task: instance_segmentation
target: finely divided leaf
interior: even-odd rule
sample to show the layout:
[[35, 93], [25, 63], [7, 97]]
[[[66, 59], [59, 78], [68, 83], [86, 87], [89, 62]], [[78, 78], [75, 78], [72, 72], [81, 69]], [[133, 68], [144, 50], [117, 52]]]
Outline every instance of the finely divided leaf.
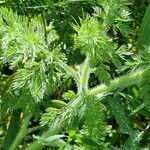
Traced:
[[109, 105], [111, 109], [112, 113], [114, 116], [116, 120], [119, 125], [121, 132], [127, 134], [132, 134], [132, 130], [133, 131], [131, 127], [131, 125], [128, 118], [126, 116], [122, 106], [120, 105], [118, 101], [114, 98], [109, 97], [108, 100]]

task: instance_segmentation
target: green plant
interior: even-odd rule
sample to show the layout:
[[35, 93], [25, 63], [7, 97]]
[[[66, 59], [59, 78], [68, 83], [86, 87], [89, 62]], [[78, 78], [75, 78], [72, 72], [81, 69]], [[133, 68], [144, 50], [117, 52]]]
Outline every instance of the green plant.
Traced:
[[[125, 37], [132, 32], [127, 23], [131, 21], [128, 6], [128, 1], [124, 0], [102, 0], [104, 1], [70, 1], [54, 2], [45, 6], [46, 1], [42, 1], [42, 5], [37, 7], [48, 8], [44, 12], [41, 10], [33, 15], [28, 14], [27, 7], [22, 13], [18, 6], [15, 12], [11, 9], [5, 8], [0, 8], [0, 60], [1, 64], [0, 85], [0, 101], [1, 105], [0, 110], [0, 136], [2, 148], [6, 150], [24, 149], [35, 150], [46, 148], [55, 149], [82, 149], [88, 150], [93, 149], [97, 150], [102, 149], [127, 149], [131, 150], [146, 149], [149, 145], [149, 118], [150, 114], [149, 97], [149, 77], [150, 71], [149, 66], [150, 62], [149, 51], [150, 49], [148, 43], [142, 38], [147, 36], [145, 31], [149, 26], [145, 18], [149, 18], [149, 6], [144, 18], [138, 43], [144, 46], [139, 48], [136, 54], [132, 53]], [[65, 12], [71, 11], [72, 5], [75, 4], [79, 5], [82, 2], [83, 13], [73, 15], [72, 19], [68, 18], [64, 20], [69, 22], [59, 29], [56, 28], [60, 25], [58, 17], [54, 15], [54, 11], [48, 10], [49, 7], [55, 10], [58, 6]], [[70, 57], [71, 53], [76, 54], [81, 61], [75, 60], [71, 62]], [[69, 38], [63, 38], [63, 29], [69, 25], [69, 31], [65, 32]], [[49, 13], [54, 17], [53, 21], [48, 19]], [[86, 7], [92, 11], [88, 14], [85, 10]], [[34, 5], [32, 9], [38, 9]], [[19, 4], [22, 4], [20, 0]]]

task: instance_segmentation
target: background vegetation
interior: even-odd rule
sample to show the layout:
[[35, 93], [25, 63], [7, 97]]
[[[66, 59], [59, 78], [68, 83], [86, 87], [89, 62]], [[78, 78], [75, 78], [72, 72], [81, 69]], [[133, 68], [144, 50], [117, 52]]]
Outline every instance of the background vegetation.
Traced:
[[71, 150], [146, 150], [150, 149], [150, 80], [150, 49], [149, 45], [150, 39], [150, 11], [149, 0], [44, 0], [4, 0], [0, 2], [0, 149], [9, 150], [25, 149], [32, 150], [48, 149]]

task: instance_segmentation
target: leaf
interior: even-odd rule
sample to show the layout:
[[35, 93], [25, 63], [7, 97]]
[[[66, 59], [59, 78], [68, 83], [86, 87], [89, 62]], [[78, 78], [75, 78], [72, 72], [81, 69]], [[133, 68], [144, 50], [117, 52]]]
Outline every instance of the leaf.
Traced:
[[132, 116], [138, 112], [145, 107], [145, 104], [142, 104], [138, 106], [129, 116]]
[[131, 138], [130, 138], [126, 141], [125, 145], [123, 145], [121, 150], [139, 150], [139, 148], [136, 143], [135, 144]]
[[58, 115], [59, 109], [54, 108], [50, 107], [49, 106], [46, 110], [46, 113], [43, 114], [40, 121], [41, 126], [44, 126], [51, 122], [54, 118]]
[[140, 98], [142, 98], [144, 102], [145, 106], [149, 112], [150, 110], [150, 90], [149, 86], [150, 88], [150, 83], [149, 79], [150, 75], [150, 69], [148, 68], [146, 73], [144, 73], [142, 77], [143, 77], [144, 81], [143, 79], [143, 83], [142, 81], [140, 87], [141, 85], [141, 92], [140, 90], [141, 94], [140, 92]]
[[75, 98], [76, 98], [76, 93], [74, 91], [70, 90], [66, 91], [68, 92], [63, 93], [62, 97], [63, 97], [64, 100], [69, 101]]
[[143, 46], [146, 45], [150, 44], [150, 33], [149, 35], [150, 31], [150, 20], [149, 22], [150, 18], [150, 5], [149, 5], [144, 16], [141, 26], [138, 40], [138, 48], [139, 50], [143, 49]]
[[[105, 107], [97, 98], [93, 96], [88, 96], [90, 97], [86, 97], [86, 102], [85, 100], [86, 105], [86, 109], [84, 117], [84, 125], [85, 125], [84, 127], [86, 136], [89, 136], [90, 139], [94, 141], [99, 145], [101, 145], [105, 137], [106, 126], [105, 121], [105, 117], [104, 113]], [[87, 131], [87, 135], [86, 133]]]
[[101, 64], [97, 67], [96, 72], [97, 77], [98, 76], [99, 81], [105, 83], [105, 84], [109, 84], [110, 79], [111, 79], [109, 74], [108, 71], [107, 73], [108, 69], [105, 65]]
[[45, 141], [50, 142], [54, 140], [61, 139], [59, 138], [68, 137], [64, 135], [54, 135], [52, 136], [51, 136], [45, 139]]
[[119, 69], [121, 69], [122, 63], [121, 65], [121, 61], [120, 61], [118, 56], [114, 55], [115, 56], [111, 57], [113, 64]]
[[140, 149], [139, 144], [140, 140], [141, 141], [144, 134], [144, 132], [143, 131], [138, 133], [134, 132], [132, 134], [121, 148], [121, 150], [139, 150]]
[[46, 145], [54, 147], [56, 147], [60, 148], [66, 145], [66, 142], [65, 141], [61, 139], [56, 139], [58, 140], [54, 140], [49, 143], [46, 144]]
[[120, 129], [122, 133], [129, 134], [131, 135], [133, 131], [131, 127], [131, 125], [128, 118], [126, 116], [122, 106], [120, 105], [118, 101], [114, 98], [109, 97], [108, 99], [108, 103], [111, 109], [112, 113], [114, 116], [116, 120], [119, 125]]
[[52, 100], [52, 104], [53, 103], [57, 105], [66, 106], [67, 105], [64, 101], [60, 100], [59, 100], [55, 99], [57, 100]]
[[5, 1], [0, 1], [0, 5], [1, 4], [5, 3]]

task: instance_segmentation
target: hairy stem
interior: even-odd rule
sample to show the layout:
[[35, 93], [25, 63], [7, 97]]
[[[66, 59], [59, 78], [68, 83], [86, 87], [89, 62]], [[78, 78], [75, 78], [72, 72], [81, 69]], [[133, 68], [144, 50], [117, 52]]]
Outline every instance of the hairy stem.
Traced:
[[89, 91], [89, 95], [96, 95], [98, 94], [111, 92], [116, 90], [120, 88], [123, 88], [133, 85], [140, 83], [144, 78], [143, 79], [143, 74], [144, 74], [148, 71], [146, 70], [142, 71], [137, 71], [124, 76], [122, 76], [113, 80], [111, 80], [109, 85], [108, 86], [104, 84], [102, 84], [94, 88]]
[[79, 87], [79, 93], [83, 93], [83, 94], [87, 95], [88, 91], [88, 83], [90, 72], [89, 60], [89, 56], [87, 56], [83, 65], [82, 72], [81, 73], [81, 77]]

